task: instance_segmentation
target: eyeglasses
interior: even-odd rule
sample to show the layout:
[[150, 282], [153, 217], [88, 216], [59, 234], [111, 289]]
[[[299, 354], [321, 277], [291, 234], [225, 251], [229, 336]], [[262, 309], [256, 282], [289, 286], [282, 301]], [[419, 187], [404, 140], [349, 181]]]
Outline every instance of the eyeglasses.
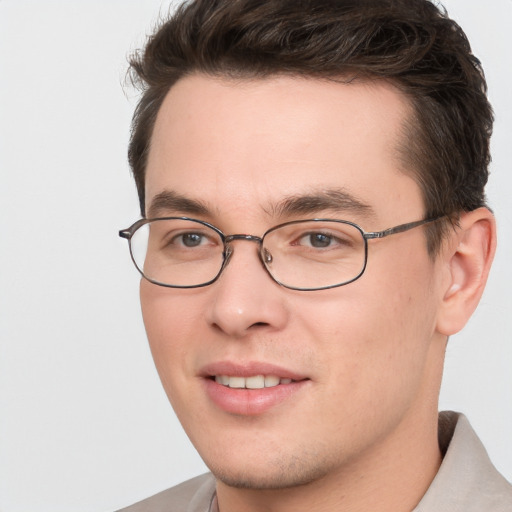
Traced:
[[145, 279], [157, 285], [175, 288], [193, 288], [207, 286], [216, 281], [228, 264], [233, 253], [233, 241], [244, 240], [257, 243], [260, 262], [272, 279], [280, 285], [295, 290], [308, 291], [328, 289], [348, 284], [361, 277], [367, 265], [368, 249], [368, 240], [400, 233], [438, 220], [444, 216], [437, 217], [404, 224], [378, 232], [366, 232], [358, 225], [349, 221], [328, 219], [297, 220], [284, 223], [271, 228], [261, 237], [243, 234], [226, 235], [218, 228], [206, 222], [186, 217], [171, 217], [139, 220], [127, 229], [119, 231], [119, 236], [128, 240], [131, 257], [137, 269]]

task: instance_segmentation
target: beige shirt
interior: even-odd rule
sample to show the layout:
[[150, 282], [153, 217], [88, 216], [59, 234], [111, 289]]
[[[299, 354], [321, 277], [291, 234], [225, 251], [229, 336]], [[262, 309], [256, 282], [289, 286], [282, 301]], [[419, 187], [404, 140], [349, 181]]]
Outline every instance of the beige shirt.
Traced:
[[[412, 512], [512, 512], [512, 485], [499, 474], [492, 464], [483, 446], [464, 415], [451, 412], [442, 412], [439, 418], [439, 441], [444, 457], [438, 473], [420, 502]], [[218, 512], [215, 491], [215, 480], [210, 473], [192, 479], [124, 509], [117, 512]]]

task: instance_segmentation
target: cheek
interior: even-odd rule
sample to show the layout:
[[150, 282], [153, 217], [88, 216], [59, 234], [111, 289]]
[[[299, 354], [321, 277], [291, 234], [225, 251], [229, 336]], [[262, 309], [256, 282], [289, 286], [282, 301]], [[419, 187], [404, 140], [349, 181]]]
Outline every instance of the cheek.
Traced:
[[372, 311], [372, 316], [380, 328], [384, 328], [387, 335], [394, 333], [405, 342], [411, 338], [420, 340], [426, 336], [430, 338], [433, 333], [432, 329], [437, 306], [435, 279], [437, 272], [424, 247], [425, 242], [422, 233], [411, 233], [412, 241], [387, 239], [375, 244], [369, 258], [366, 279], [362, 284], [367, 288], [366, 297], [368, 309]]
[[322, 420], [331, 435], [335, 438], [342, 431], [360, 432], [361, 439], [370, 434], [375, 425], [384, 430], [397, 423], [403, 412], [411, 408], [421, 394], [427, 366], [429, 339], [424, 332], [422, 340], [417, 337], [420, 328], [410, 323], [413, 310], [413, 299], [405, 294], [391, 298], [373, 298], [365, 293], [359, 294], [356, 286], [353, 291], [346, 290], [347, 296], [338, 300], [312, 301], [307, 320], [303, 321], [302, 328], [315, 347], [314, 352], [319, 359], [319, 385], [323, 391], [319, 396], [318, 406], [322, 412]]
[[434, 333], [436, 310], [429, 269], [423, 264], [421, 269], [404, 272], [402, 261], [398, 257], [396, 263], [388, 265], [385, 269], [368, 268], [368, 272], [359, 280], [347, 286], [325, 292], [309, 300], [308, 305], [296, 306], [295, 310], [303, 310], [300, 328], [309, 334], [308, 338], [318, 344], [316, 353], [322, 358], [324, 372], [344, 382], [346, 387], [364, 393], [364, 386], [380, 388], [385, 384], [395, 388], [402, 385], [404, 379], [412, 379], [421, 374], [422, 367], [425, 363], [431, 340]]
[[[180, 295], [173, 290], [168, 289], [154, 285], [142, 279], [140, 289], [140, 296], [143, 319], [154, 362], [166, 391], [172, 388], [170, 384], [171, 379], [181, 379], [184, 372], [190, 365], [189, 361], [193, 340], [198, 339], [197, 332], [200, 316], [199, 307], [188, 307], [190, 301], [184, 301]], [[195, 337], [191, 336], [191, 332], [195, 332]]]

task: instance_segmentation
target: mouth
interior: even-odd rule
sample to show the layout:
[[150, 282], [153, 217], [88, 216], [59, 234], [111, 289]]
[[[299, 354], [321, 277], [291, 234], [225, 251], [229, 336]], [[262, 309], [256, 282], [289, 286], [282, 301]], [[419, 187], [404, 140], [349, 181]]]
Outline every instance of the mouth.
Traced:
[[270, 388], [282, 385], [286, 385], [296, 381], [290, 378], [286, 378], [273, 375], [256, 375], [244, 377], [242, 376], [216, 375], [211, 377], [216, 383], [226, 387], [237, 389], [257, 389]]
[[292, 405], [294, 397], [298, 397], [311, 385], [310, 377], [287, 368], [266, 363], [258, 362], [251, 362], [237, 363], [224, 361], [210, 364], [202, 368], [200, 373], [206, 394], [213, 405], [222, 411], [240, 416], [253, 416], [265, 413], [285, 402]]

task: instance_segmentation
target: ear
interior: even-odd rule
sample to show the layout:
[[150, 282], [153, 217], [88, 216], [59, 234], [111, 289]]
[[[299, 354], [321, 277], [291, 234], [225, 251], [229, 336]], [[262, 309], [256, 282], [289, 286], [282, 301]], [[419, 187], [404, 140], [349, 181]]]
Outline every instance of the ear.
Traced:
[[437, 318], [437, 331], [447, 336], [454, 334], [462, 329], [467, 322], [477, 306], [484, 289], [496, 248], [496, 226], [493, 214], [486, 208], [479, 208], [461, 215], [459, 224], [450, 240], [442, 251], [442, 256], [445, 267], [443, 286], [442, 291], [443, 295]]

